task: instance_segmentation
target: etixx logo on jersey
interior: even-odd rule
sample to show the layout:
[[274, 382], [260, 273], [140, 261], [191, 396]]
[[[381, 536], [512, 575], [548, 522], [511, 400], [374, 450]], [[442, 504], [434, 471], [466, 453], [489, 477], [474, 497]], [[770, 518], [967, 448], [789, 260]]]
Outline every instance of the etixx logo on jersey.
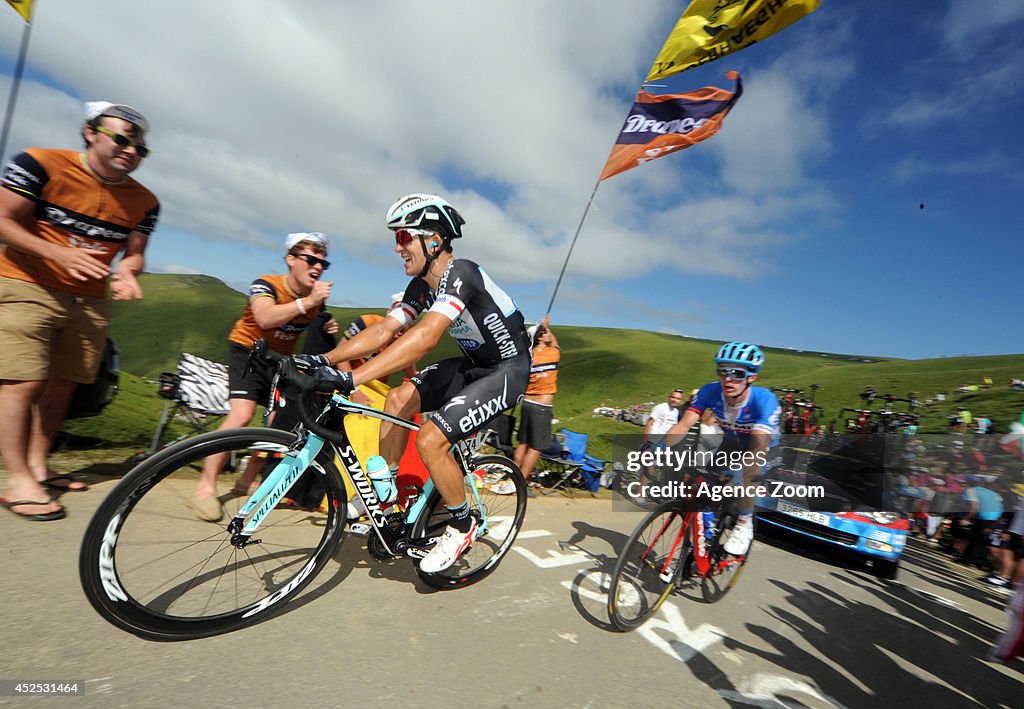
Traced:
[[[467, 433], [509, 408], [507, 401], [507, 376], [503, 380], [503, 389], [500, 395], [494, 397], [482, 403], [478, 400], [473, 403], [477, 405], [468, 407], [467, 414], [458, 420], [461, 433]], [[464, 401], [465, 397], [454, 397]]]

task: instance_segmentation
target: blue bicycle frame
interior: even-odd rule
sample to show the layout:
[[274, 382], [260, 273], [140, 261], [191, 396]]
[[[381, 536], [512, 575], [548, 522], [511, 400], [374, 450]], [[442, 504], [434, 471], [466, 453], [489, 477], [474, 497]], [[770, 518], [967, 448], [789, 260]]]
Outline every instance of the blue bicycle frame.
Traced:
[[[239, 546], [260, 542], [251, 538], [272, 509], [279, 503], [303, 473], [312, 466], [316, 470], [315, 460], [326, 444], [331, 448], [336, 466], [353, 486], [366, 508], [371, 525], [386, 550], [393, 555], [404, 554], [419, 559], [430, 550], [415, 544], [399, 543], [407, 540], [394, 534], [388, 524], [387, 516], [381, 506], [380, 501], [342, 427], [341, 433], [343, 445], [338, 445], [302, 427], [303, 444], [301, 448], [289, 450], [273, 445], [274, 452], [284, 453], [284, 457], [267, 476], [230, 522], [227, 529], [232, 533], [232, 545]], [[469, 474], [467, 462], [479, 444], [479, 437], [454, 444], [452, 451], [469, 482], [478, 506], [484, 516], [479, 522], [479, 535], [486, 533], [488, 524], [475, 476]], [[418, 424], [381, 411], [352, 402], [336, 392], [328, 405], [343, 412], [371, 416], [411, 430], [419, 430]], [[434, 490], [433, 480], [428, 478], [422, 490], [406, 512], [404, 518], [406, 529], [410, 529], [423, 512]]]

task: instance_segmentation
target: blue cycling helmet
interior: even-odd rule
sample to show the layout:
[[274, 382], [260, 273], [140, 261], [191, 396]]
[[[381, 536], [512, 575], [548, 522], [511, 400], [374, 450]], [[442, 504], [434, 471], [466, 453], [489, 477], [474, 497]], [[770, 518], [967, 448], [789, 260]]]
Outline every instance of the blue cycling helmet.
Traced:
[[753, 373], [759, 372], [764, 362], [764, 356], [761, 350], [755, 345], [742, 342], [731, 342], [722, 346], [715, 355], [716, 366], [729, 365], [744, 367]]

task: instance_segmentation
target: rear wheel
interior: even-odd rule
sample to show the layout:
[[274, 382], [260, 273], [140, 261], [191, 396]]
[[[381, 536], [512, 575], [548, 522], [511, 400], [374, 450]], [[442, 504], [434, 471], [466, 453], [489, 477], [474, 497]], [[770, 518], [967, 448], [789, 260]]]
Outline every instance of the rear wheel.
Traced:
[[226, 452], [231, 460], [262, 466], [266, 475], [297, 440], [295, 434], [270, 428], [226, 429], [189, 439], [157, 453], [130, 472], [102, 503], [89, 524], [82, 545], [79, 568], [83, 589], [95, 609], [109, 622], [144, 638], [163, 640], [193, 639], [222, 633], [257, 622], [278, 612], [289, 598], [301, 591], [332, 557], [342, 537], [346, 496], [343, 482], [326, 447], [308, 468], [318, 475], [326, 491], [325, 512], [277, 506], [269, 510], [249, 544], [241, 548], [232, 545], [227, 525], [249, 497], [229, 491], [236, 476], [220, 475], [218, 481], [224, 492], [219, 498], [225, 514], [222, 522], [212, 523], [197, 519], [190, 506], [205, 457]]
[[[470, 464], [476, 485], [466, 478], [466, 491], [471, 513], [476, 517], [481, 529], [471, 547], [459, 557], [453, 565], [436, 573], [426, 573], [417, 568], [418, 575], [430, 586], [441, 589], [467, 585], [477, 582], [493, 572], [514, 541], [524, 520], [527, 502], [527, 483], [520, 470], [511, 460], [503, 456], [481, 456], [473, 459]], [[418, 545], [443, 534], [450, 517], [447, 508], [436, 489], [428, 501], [426, 507], [413, 526], [412, 537]]]
[[686, 559], [689, 549], [687, 542], [687, 513], [678, 501], [672, 500], [661, 504], [644, 518], [630, 536], [612, 572], [608, 593], [608, 611], [611, 622], [620, 630], [627, 631], [636, 628], [655, 612], [671, 592], [676, 582], [686, 570], [678, 568]]

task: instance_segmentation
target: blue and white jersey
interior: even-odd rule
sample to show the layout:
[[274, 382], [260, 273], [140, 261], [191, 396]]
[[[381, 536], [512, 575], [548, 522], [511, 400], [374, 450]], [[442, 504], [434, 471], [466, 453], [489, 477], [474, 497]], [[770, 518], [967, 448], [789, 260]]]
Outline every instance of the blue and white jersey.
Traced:
[[765, 432], [771, 435], [771, 446], [777, 446], [780, 436], [781, 407], [775, 394], [769, 389], [753, 385], [749, 387], [746, 401], [737, 407], [731, 407], [726, 403], [720, 382], [712, 382], [700, 388], [688, 409], [700, 415], [707, 409], [711, 409], [726, 437], [744, 437], [755, 431]]

